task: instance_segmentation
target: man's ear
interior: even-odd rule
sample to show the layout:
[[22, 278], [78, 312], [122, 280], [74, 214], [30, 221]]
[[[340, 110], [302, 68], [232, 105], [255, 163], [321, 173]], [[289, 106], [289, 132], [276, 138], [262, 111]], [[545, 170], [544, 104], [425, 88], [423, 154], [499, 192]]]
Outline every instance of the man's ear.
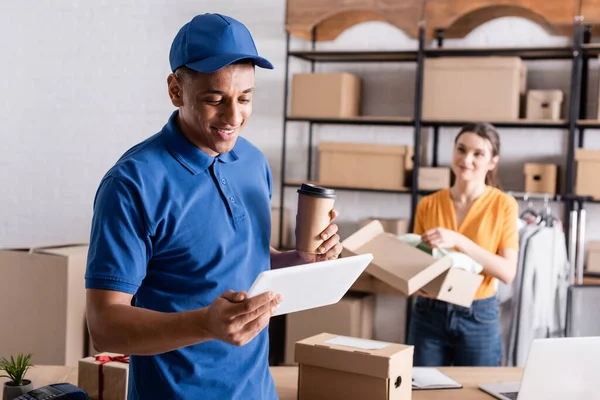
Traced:
[[173, 105], [176, 107], [180, 107], [183, 106], [183, 89], [182, 85], [180, 81], [174, 73], [169, 74], [167, 81], [169, 96]]

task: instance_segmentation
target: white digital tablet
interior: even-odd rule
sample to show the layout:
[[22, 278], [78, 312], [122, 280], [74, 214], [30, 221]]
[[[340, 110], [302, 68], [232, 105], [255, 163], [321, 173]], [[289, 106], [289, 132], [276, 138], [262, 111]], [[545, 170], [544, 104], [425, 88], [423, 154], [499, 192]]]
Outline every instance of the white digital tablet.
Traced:
[[366, 268], [373, 258], [372, 254], [360, 255], [272, 270], [265, 271], [259, 274], [252, 286], [247, 293], [249, 298], [270, 291], [282, 296], [282, 300], [273, 316], [281, 315], [337, 303], [347, 292], [352, 285]]

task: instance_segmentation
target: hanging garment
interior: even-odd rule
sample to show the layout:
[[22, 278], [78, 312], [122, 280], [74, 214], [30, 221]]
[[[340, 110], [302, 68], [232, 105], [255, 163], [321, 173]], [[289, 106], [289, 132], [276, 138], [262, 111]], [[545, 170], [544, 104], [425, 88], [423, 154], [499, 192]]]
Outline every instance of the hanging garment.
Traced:
[[507, 364], [513, 366], [524, 366], [528, 355], [530, 346], [533, 339], [559, 335], [564, 329], [564, 320], [561, 316], [561, 308], [556, 306], [561, 300], [563, 287], [566, 280], [568, 260], [564, 233], [560, 227], [531, 227], [532, 234], [524, 237], [525, 246], [520, 255], [520, 279], [518, 283], [520, 295], [516, 297], [518, 304], [514, 304], [511, 332]]

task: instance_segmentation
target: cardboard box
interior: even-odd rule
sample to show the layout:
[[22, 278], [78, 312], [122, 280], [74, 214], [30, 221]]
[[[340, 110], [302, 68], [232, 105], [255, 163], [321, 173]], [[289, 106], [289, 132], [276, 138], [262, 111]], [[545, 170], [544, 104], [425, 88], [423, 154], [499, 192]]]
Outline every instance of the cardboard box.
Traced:
[[451, 174], [450, 173], [450, 168], [446, 167], [419, 167], [419, 177], [418, 184], [420, 190], [436, 190], [445, 189], [450, 187]]
[[78, 362], [86, 353], [85, 305], [86, 299], [84, 283], [88, 246], [75, 244], [24, 249], [12, 249], [0, 250], [0, 319], [10, 325], [0, 330], [0, 356], [7, 357], [21, 353], [33, 353], [32, 363], [43, 365], [63, 365], [76, 366]]
[[526, 64], [518, 57], [444, 57], [425, 59], [423, 98], [423, 120], [460, 120], [489, 121], [516, 120], [520, 117], [521, 99], [525, 92], [526, 84]]
[[297, 343], [295, 360], [299, 363], [298, 384], [298, 400], [309, 400], [366, 399], [373, 400], [410, 400], [412, 395], [412, 370], [414, 347], [406, 345], [367, 340], [323, 333]]
[[[129, 357], [122, 354], [110, 353], [100, 353], [93, 357], [87, 357], [78, 361], [78, 382], [77, 386], [87, 392], [91, 400], [127, 400], [129, 367]], [[102, 375], [102, 381], [99, 380]]]
[[420, 290], [437, 299], [465, 307], [470, 307], [474, 299], [475, 294], [483, 279], [482, 274], [474, 274], [458, 268], [451, 268], [452, 262], [449, 257], [437, 259], [423, 251], [401, 241], [394, 235], [384, 232], [383, 226], [378, 221], [374, 221], [353, 234], [342, 242], [343, 247], [342, 256], [349, 256], [370, 253], [375, 257], [363, 274], [371, 275], [385, 284], [384, 288], [390, 287], [404, 295], [409, 296]]
[[600, 274], [600, 241], [590, 241], [587, 243], [586, 256], [586, 271], [589, 273]]
[[375, 301], [374, 296], [362, 294], [347, 294], [338, 303], [331, 305], [289, 314], [286, 317], [286, 334], [284, 364], [294, 364], [294, 349], [297, 342], [325, 331], [340, 335], [369, 339], [373, 338], [374, 316]]
[[553, 120], [555, 121], [560, 119], [561, 109], [564, 96], [562, 90], [529, 90], [527, 94], [526, 119], [533, 120]]
[[600, 184], [597, 179], [598, 171], [600, 171], [600, 150], [594, 150], [578, 148], [579, 149], [575, 149], [575, 159], [577, 163], [576, 183], [575, 188], [575, 194], [581, 196], [591, 196], [596, 199], [600, 199]]
[[294, 74], [292, 79], [291, 102], [290, 116], [306, 118], [352, 118], [360, 115], [361, 87], [361, 81], [358, 76], [348, 73], [305, 73], [301, 74]]
[[556, 194], [557, 180], [558, 166], [554, 164], [534, 163], [527, 163], [524, 165], [525, 183], [525, 191], [528, 193], [539, 193]]
[[[280, 208], [276, 207], [271, 207], [271, 229], [270, 244], [273, 248], [278, 249], [279, 247], [279, 239], [280, 217], [281, 215]], [[284, 208], [283, 217], [283, 231], [281, 247], [283, 248], [287, 248], [291, 245], [290, 236], [291, 238], [290, 217], [290, 211]]]
[[382, 218], [370, 218], [361, 220], [359, 224], [360, 228], [361, 228], [376, 220], [377, 220], [381, 223], [383, 227], [385, 232], [394, 234], [395, 235], [400, 235], [404, 234], [409, 233], [410, 220], [406, 219]]
[[319, 184], [326, 186], [341, 186], [355, 188], [393, 190], [405, 190], [405, 174], [407, 146], [399, 145], [384, 145], [359, 143], [322, 142], [319, 145]]

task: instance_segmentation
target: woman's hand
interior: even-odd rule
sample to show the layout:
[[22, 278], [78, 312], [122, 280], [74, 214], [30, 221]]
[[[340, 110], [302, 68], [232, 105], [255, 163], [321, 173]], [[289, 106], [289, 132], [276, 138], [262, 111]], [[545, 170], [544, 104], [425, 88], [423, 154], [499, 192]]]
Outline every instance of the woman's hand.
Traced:
[[431, 248], [460, 248], [466, 238], [461, 234], [457, 232], [445, 228], [437, 227], [438, 228], [431, 229], [423, 233], [421, 237], [423, 242]]

